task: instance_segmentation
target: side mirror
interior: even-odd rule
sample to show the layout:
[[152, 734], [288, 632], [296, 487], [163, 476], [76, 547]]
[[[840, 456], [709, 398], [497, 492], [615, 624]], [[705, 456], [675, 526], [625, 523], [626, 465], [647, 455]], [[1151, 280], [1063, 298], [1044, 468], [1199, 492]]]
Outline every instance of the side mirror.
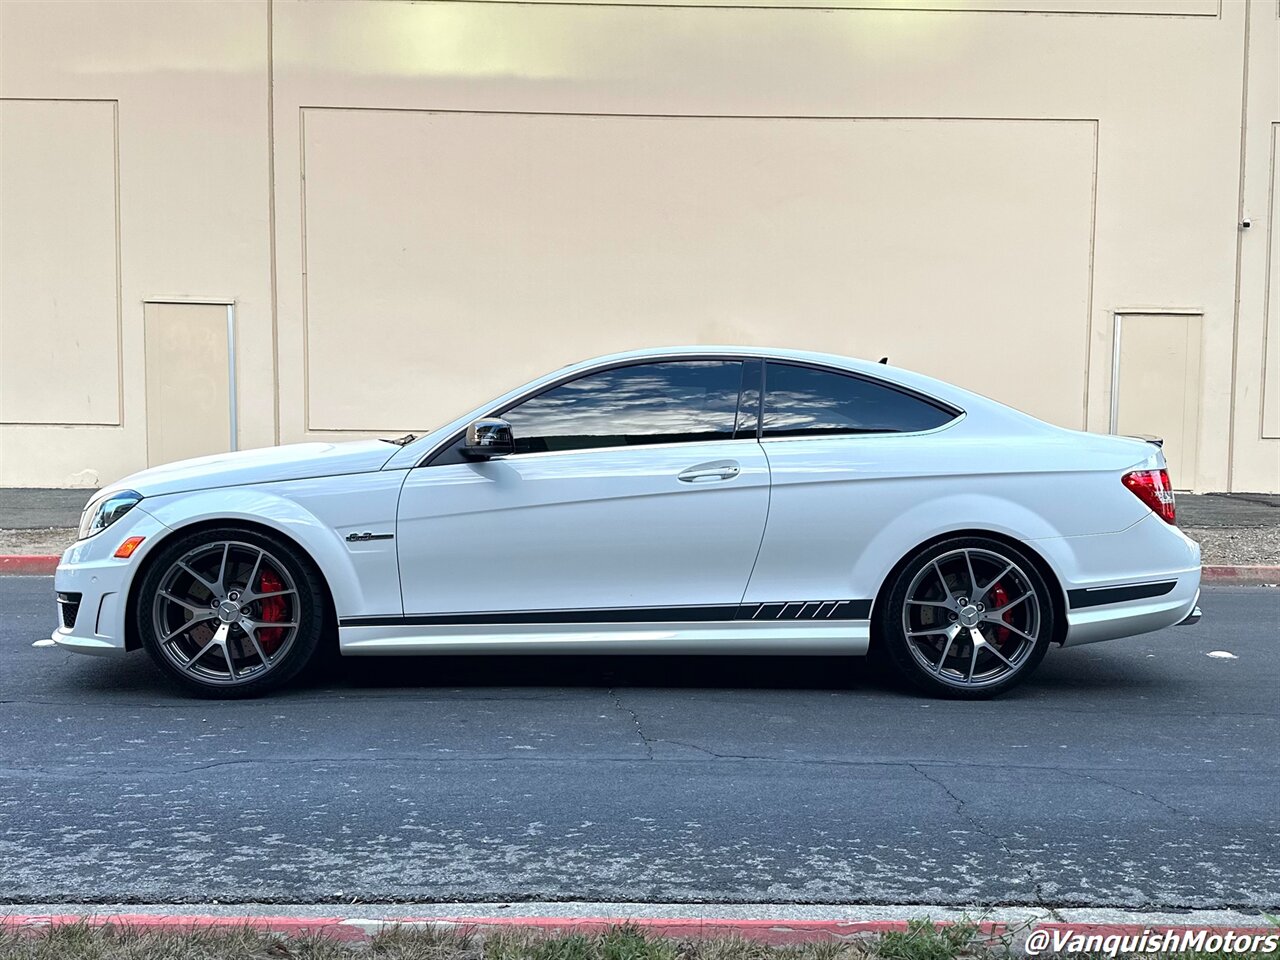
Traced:
[[514, 453], [515, 449], [512, 428], [507, 421], [497, 418], [482, 418], [474, 421], [468, 425], [462, 448], [462, 454], [469, 459], [484, 460], [502, 457]]

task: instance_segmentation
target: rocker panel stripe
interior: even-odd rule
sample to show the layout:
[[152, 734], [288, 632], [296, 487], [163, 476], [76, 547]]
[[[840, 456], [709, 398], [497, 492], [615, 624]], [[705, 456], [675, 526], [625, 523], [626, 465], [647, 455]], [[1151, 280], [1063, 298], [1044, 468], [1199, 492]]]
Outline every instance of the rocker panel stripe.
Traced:
[[765, 621], [788, 620], [828, 621], [865, 620], [870, 616], [871, 600], [810, 600], [760, 604], [618, 608], [595, 608], [563, 610], [505, 611], [491, 612], [352, 617], [339, 620], [342, 627], [371, 626], [414, 626], [616, 623], [727, 622], [746, 620]]

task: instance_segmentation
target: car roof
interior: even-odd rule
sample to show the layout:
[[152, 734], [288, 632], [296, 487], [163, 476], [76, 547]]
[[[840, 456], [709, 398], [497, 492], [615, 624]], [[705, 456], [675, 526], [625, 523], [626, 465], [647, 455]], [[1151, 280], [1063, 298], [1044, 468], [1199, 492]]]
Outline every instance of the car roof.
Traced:
[[676, 345], [645, 348], [598, 356], [581, 362], [585, 364], [596, 365], [632, 359], [645, 359], [657, 356], [713, 355], [774, 358], [833, 363], [843, 366], [847, 364], [871, 366], [879, 365], [861, 359], [829, 353], [778, 347], [713, 344], [709, 345]]
[[947, 382], [913, 371], [869, 360], [837, 354], [788, 348], [733, 345], [678, 345], [642, 349], [603, 355], [566, 366], [545, 379], [629, 361], [659, 359], [667, 357], [704, 356], [748, 357], [816, 364], [859, 373], [900, 385], [965, 409], [997, 403]]

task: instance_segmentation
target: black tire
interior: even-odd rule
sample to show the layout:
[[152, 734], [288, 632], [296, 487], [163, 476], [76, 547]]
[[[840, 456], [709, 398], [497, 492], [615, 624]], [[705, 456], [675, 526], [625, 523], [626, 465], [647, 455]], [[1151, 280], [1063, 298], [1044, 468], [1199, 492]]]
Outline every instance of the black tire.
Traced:
[[1054, 609], [1048, 585], [1026, 553], [1001, 541], [980, 537], [960, 537], [933, 544], [912, 555], [884, 590], [876, 619], [873, 652], [914, 688], [939, 697], [976, 700], [994, 697], [1017, 685], [1035, 670], [1047, 651], [1055, 630]]
[[164, 545], [149, 563], [131, 610], [144, 648], [161, 670], [184, 690], [205, 698], [234, 699], [258, 696], [290, 682], [313, 660], [327, 628], [326, 592], [321, 576], [311, 559], [283, 538], [229, 525], [181, 536]]

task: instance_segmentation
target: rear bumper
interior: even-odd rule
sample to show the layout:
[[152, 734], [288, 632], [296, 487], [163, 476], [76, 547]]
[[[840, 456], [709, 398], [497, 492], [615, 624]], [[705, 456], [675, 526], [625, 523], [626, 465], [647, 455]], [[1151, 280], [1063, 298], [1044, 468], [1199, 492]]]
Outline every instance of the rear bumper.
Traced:
[[1192, 620], [1199, 597], [1201, 572], [1199, 544], [1151, 513], [1138, 522], [1115, 534], [1045, 539], [1031, 542], [1043, 552], [1062, 582], [1067, 608], [1067, 629], [1063, 645], [1072, 646], [1135, 635], [1162, 629]]
[[1164, 591], [1158, 594], [1071, 608], [1067, 612], [1068, 630], [1064, 646], [1072, 646], [1136, 635], [1182, 624], [1191, 625], [1199, 620], [1200, 572], [1197, 568], [1160, 581], [1150, 581], [1126, 586], [1152, 588], [1144, 592], [1153, 593], [1156, 587]]
[[1178, 626], [1191, 626], [1196, 624], [1202, 619], [1202, 611], [1198, 603], [1198, 597], [1197, 602], [1193, 608], [1192, 612], [1186, 617], [1178, 623]]

